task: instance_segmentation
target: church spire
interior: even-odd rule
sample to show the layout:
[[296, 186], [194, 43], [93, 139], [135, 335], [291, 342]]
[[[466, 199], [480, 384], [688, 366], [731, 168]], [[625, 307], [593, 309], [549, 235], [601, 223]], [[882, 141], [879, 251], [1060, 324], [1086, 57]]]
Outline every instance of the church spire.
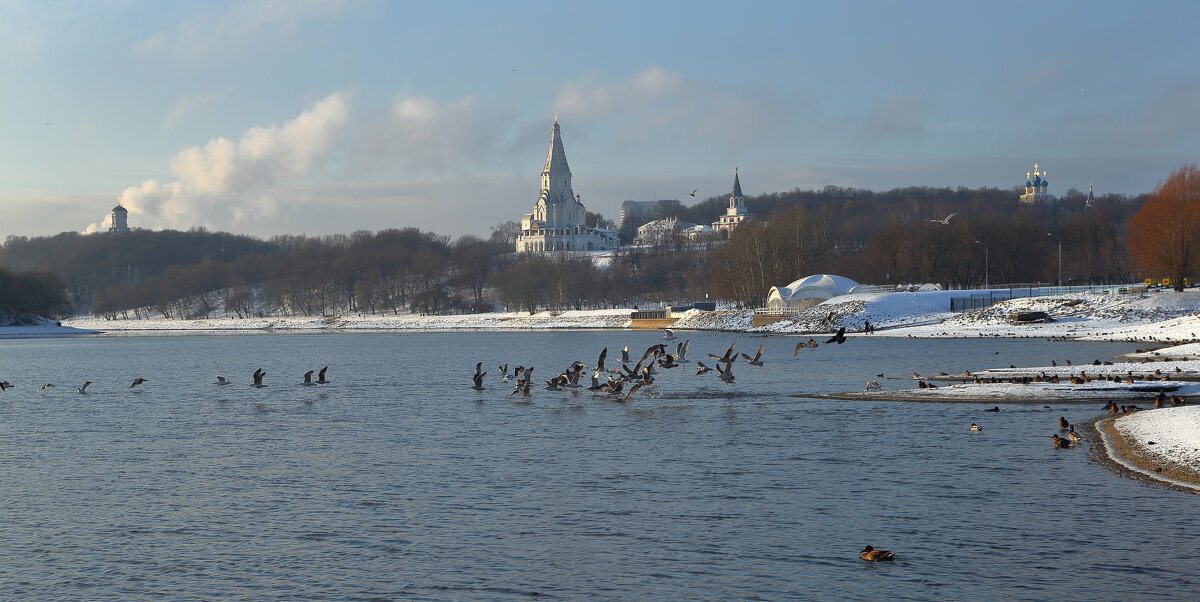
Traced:
[[735, 178], [731, 195], [733, 197], [741, 197], [743, 196], [740, 184], [740, 181], [738, 173], [738, 169], [739, 168], [735, 167]]
[[546, 160], [541, 179], [541, 196], [548, 202], [562, 202], [575, 199], [572, 192], [571, 173], [565, 156], [565, 152], [561, 137], [556, 114], [552, 128], [552, 134]]

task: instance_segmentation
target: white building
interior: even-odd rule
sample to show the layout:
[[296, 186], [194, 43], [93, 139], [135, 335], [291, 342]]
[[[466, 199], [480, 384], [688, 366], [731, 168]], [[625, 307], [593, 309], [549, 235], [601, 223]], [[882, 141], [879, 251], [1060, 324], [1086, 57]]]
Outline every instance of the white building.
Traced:
[[687, 222], [680, 221], [673, 217], [669, 217], [649, 222], [637, 228], [635, 244], [644, 245], [663, 245], [678, 237], [691, 239], [688, 233], [697, 228], [708, 228], [704, 226], [700, 226]]
[[727, 238], [733, 229], [750, 219], [751, 215], [745, 205], [737, 170], [735, 167], [735, 177], [731, 194], [729, 198], [729, 203], [725, 214], [719, 217], [718, 221], [712, 223], [712, 228], [722, 236]]
[[522, 215], [521, 229], [516, 242], [516, 252], [587, 251], [614, 249], [620, 245], [617, 234], [610, 229], [586, 225], [586, 209], [572, 187], [571, 175], [567, 162], [556, 117], [552, 126], [551, 141], [541, 179], [541, 191], [532, 213]]
[[1024, 187], [1024, 193], [1019, 197], [1020, 203], [1033, 204], [1044, 202], [1054, 201], [1055, 197], [1047, 193], [1048, 185], [1048, 180], [1045, 179], [1047, 174], [1046, 170], [1039, 170], [1039, 165], [1035, 162], [1033, 166], [1033, 171], [1026, 174], [1027, 178]]
[[850, 294], [861, 288], [860, 284], [850, 279], [835, 275], [820, 274], [807, 276], [782, 287], [771, 287], [768, 294], [767, 303], [767, 309], [777, 311], [806, 309], [834, 297]]
[[128, 212], [120, 203], [111, 210], [111, 225], [109, 229], [110, 232], [129, 232], [128, 221]]

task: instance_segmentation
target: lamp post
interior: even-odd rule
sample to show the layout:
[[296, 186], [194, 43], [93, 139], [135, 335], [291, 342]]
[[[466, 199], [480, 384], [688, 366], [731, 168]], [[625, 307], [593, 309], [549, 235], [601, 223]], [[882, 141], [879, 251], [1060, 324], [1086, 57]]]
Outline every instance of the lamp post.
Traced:
[[987, 245], [981, 241], [975, 239], [974, 243], [983, 245], [985, 250], [985, 289], [990, 289], [989, 272], [988, 258], [989, 252]]
[[1047, 236], [1053, 237], [1057, 240], [1058, 244], [1058, 286], [1061, 287], [1062, 285], [1062, 242], [1060, 237], [1052, 233], [1047, 233]]

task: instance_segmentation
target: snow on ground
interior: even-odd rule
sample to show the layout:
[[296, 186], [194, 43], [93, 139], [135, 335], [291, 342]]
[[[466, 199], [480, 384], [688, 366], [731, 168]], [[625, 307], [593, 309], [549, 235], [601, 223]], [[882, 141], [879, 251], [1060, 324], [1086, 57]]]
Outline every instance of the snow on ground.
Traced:
[[754, 312], [751, 310], [711, 312], [693, 309], [684, 312], [680, 318], [670, 326], [671, 330], [706, 330], [741, 331], [750, 329]]
[[1185, 382], [1138, 381], [1134, 385], [1100, 380], [1078, 385], [1067, 382], [1058, 383], [1038, 382], [1023, 384], [1004, 383], [939, 385], [933, 388], [878, 391], [816, 396], [852, 399], [875, 400], [945, 402], [1027, 403], [1117, 401], [1138, 400], [1150, 402], [1161, 391], [1186, 396], [1200, 395], [1200, 383]]
[[1200, 343], [1190, 343], [1186, 344], [1147, 350], [1138, 350], [1132, 353], [1128, 353], [1121, 356], [1122, 358], [1159, 360], [1170, 359], [1183, 360], [1200, 359]]
[[757, 328], [755, 332], [812, 334], [833, 332], [843, 325], [851, 331], [861, 331], [867, 320], [881, 330], [921, 324], [937, 323], [954, 316], [949, 310], [951, 298], [969, 295], [966, 291], [922, 291], [918, 292], [877, 293], [854, 294], [835, 297], [795, 315]]
[[1156, 409], [1152, 411], [1143, 411], [1123, 416], [1112, 423], [1118, 434], [1136, 443], [1140, 452], [1157, 458], [1164, 463], [1192, 467], [1200, 466], [1200, 406], [1187, 406]]
[[106, 320], [94, 317], [77, 317], [67, 321], [68, 325], [112, 333], [135, 334], [149, 334], [173, 331], [220, 332], [307, 332], [372, 331], [479, 330], [566, 329], [583, 328], [627, 328], [630, 323], [630, 309], [544, 312], [531, 315], [520, 312], [435, 316], [405, 314], [395, 315], [354, 315], [322, 318], [312, 317], [219, 318], [187, 320], [167, 319], [159, 317], [140, 320]]

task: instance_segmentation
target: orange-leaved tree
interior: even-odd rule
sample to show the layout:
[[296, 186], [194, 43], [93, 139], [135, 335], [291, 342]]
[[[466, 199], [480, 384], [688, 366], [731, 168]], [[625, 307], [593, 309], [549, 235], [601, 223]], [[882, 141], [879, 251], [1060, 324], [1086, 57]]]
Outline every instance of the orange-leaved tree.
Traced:
[[1140, 212], [1131, 221], [1129, 227], [1129, 247], [1134, 260], [1144, 270], [1169, 277], [1176, 291], [1182, 291], [1185, 276], [1194, 275], [1200, 262], [1200, 171], [1195, 163], [1176, 170], [1149, 196]]

